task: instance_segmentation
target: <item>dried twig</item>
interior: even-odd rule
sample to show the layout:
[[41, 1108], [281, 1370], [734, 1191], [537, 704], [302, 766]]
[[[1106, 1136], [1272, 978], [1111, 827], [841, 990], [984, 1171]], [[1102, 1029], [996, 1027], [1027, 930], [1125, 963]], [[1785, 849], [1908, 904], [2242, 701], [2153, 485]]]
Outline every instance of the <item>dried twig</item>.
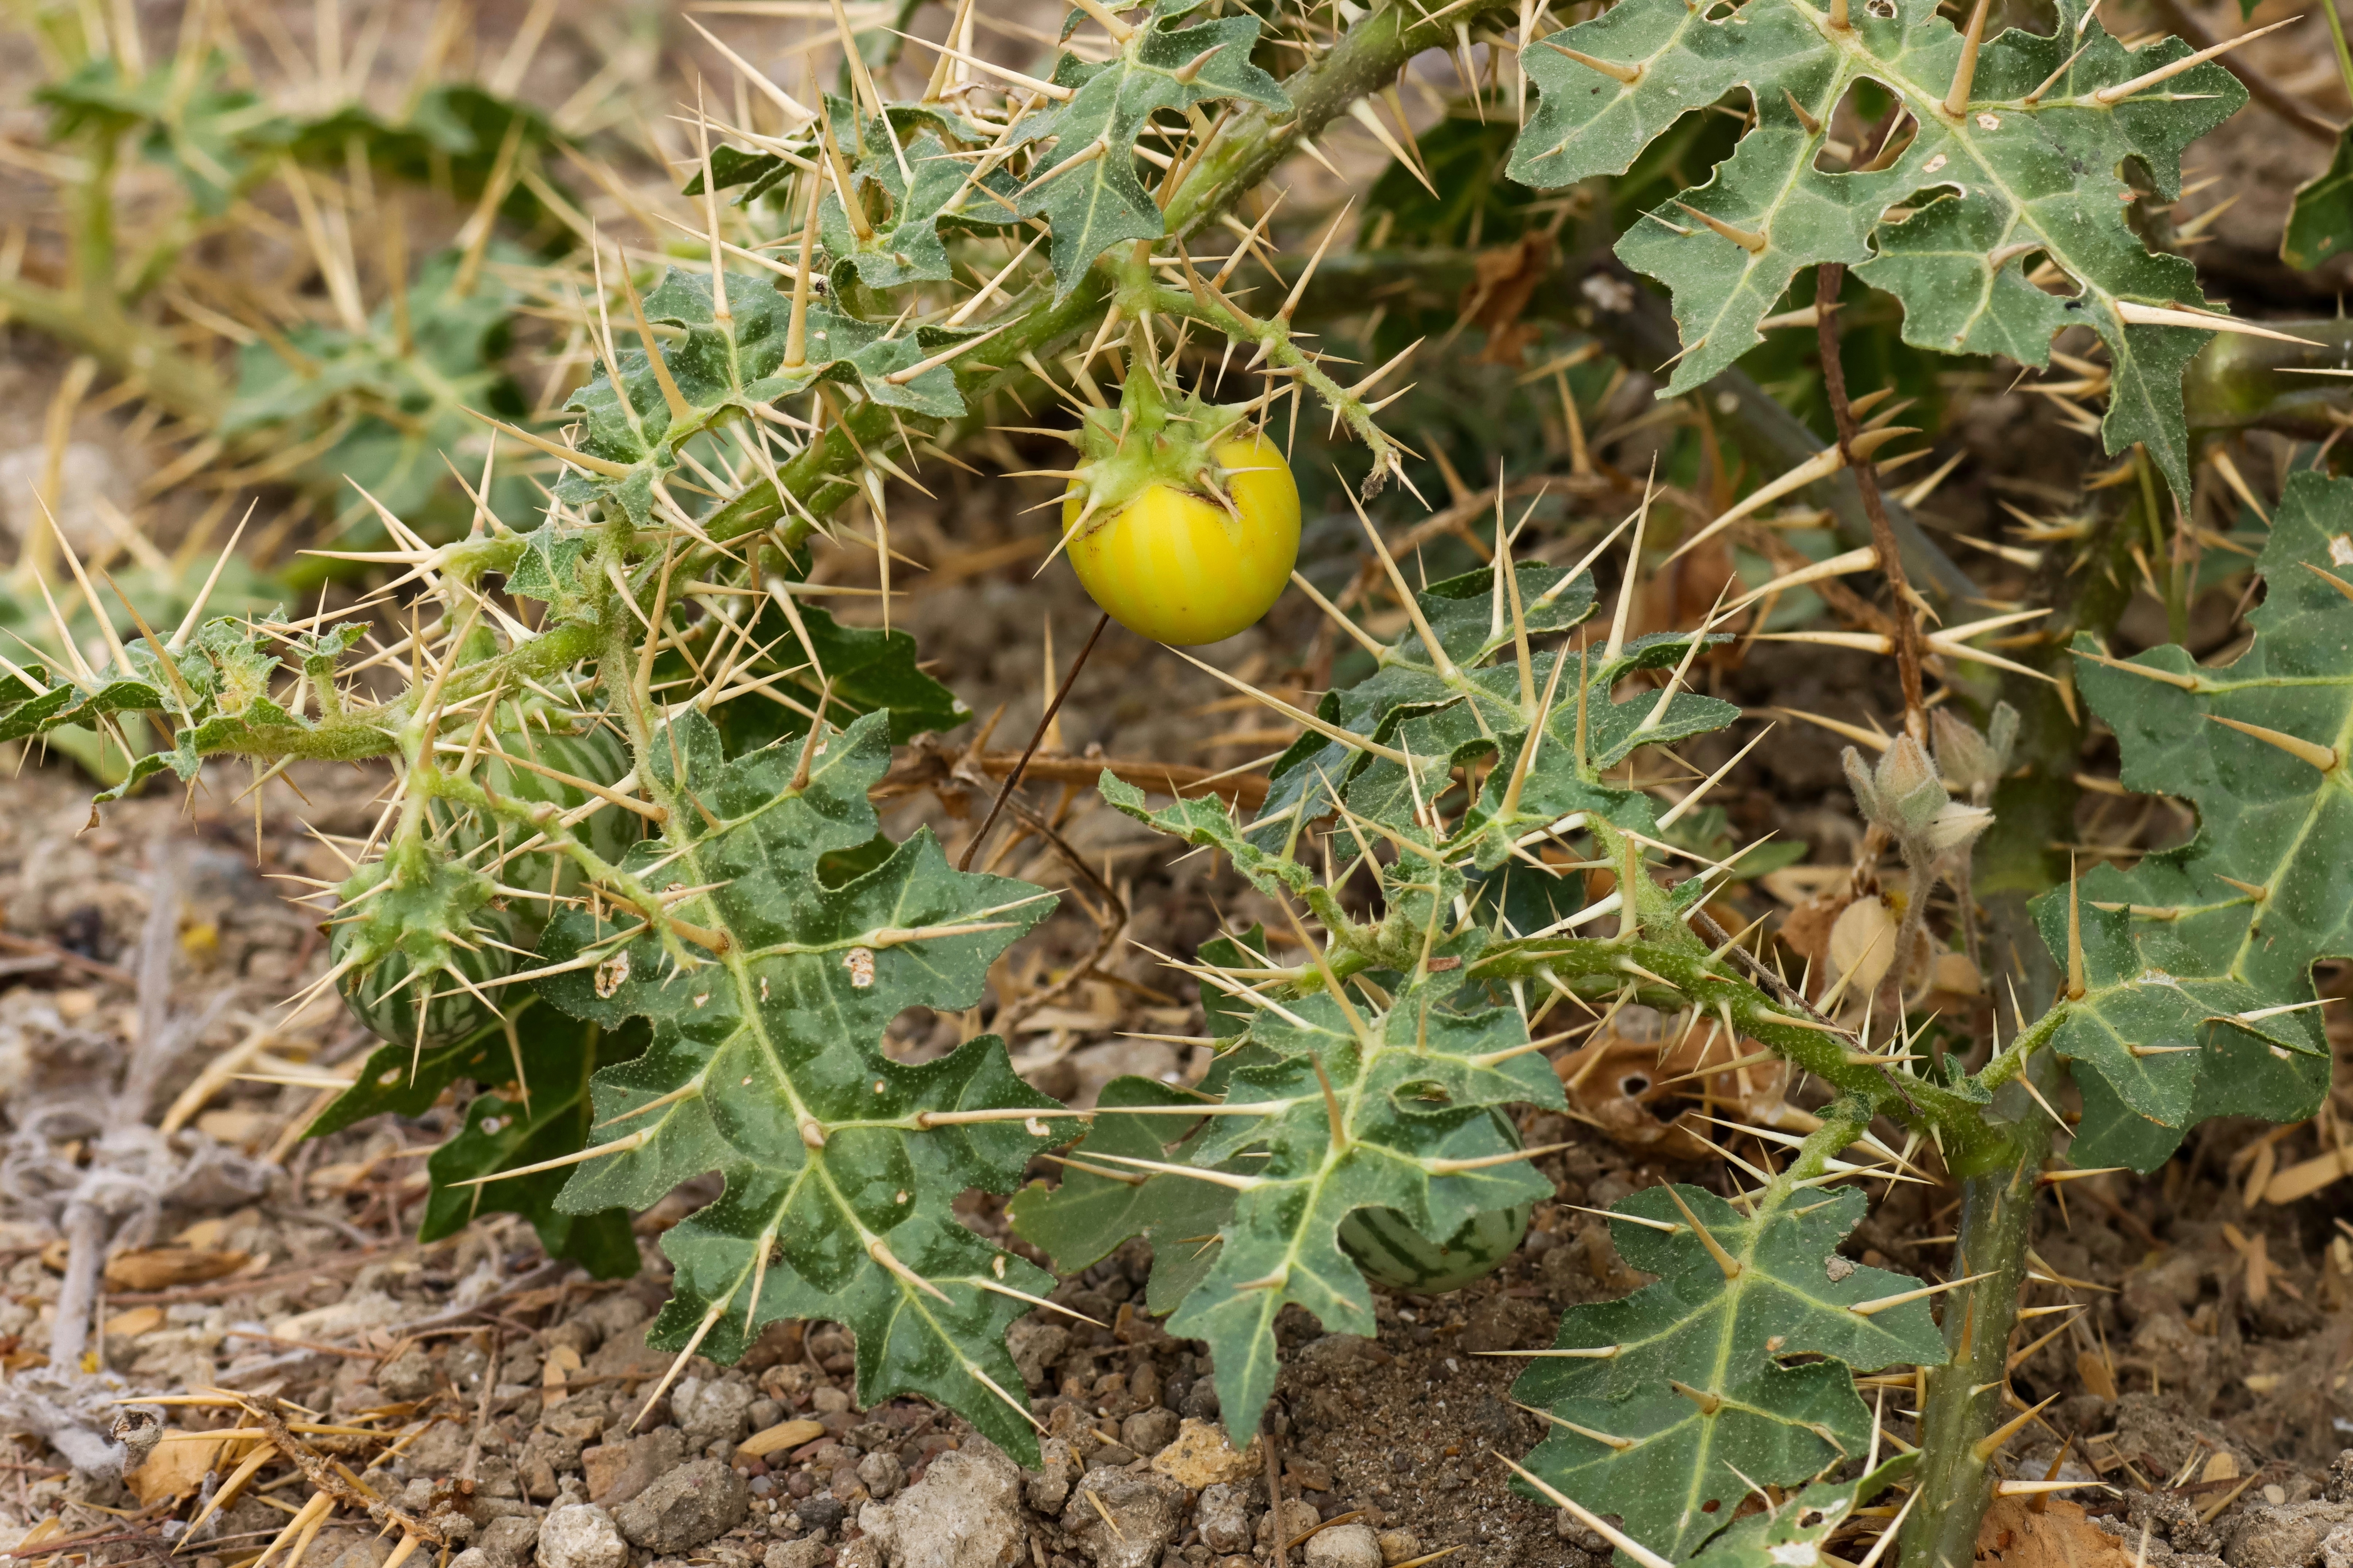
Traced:
[[269, 1396], [239, 1396], [239, 1405], [269, 1431], [270, 1441], [299, 1468], [312, 1486], [342, 1504], [362, 1510], [382, 1526], [399, 1529], [436, 1545], [448, 1545], [448, 1537], [438, 1527], [387, 1502], [351, 1477], [349, 1472], [297, 1436], [289, 1427], [280, 1412], [279, 1400]]

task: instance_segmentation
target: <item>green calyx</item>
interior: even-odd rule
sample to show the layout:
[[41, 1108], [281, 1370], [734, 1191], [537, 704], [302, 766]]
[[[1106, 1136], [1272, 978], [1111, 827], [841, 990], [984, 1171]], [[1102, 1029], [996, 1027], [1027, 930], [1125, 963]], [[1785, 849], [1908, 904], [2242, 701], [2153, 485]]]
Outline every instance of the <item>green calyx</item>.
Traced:
[[419, 969], [444, 969], [451, 966], [453, 949], [473, 949], [475, 915], [491, 902], [496, 889], [490, 876], [441, 858], [422, 836], [403, 835], [396, 838], [383, 859], [361, 866], [336, 889], [343, 907], [350, 912], [337, 930], [338, 960], [364, 973], [397, 952]]
[[1225, 483], [1231, 471], [1219, 462], [1215, 447], [1241, 432], [1249, 412], [1245, 406], [1214, 405], [1190, 393], [1166, 390], [1141, 368], [1128, 377], [1118, 406], [1088, 410], [1082, 427], [1082, 461], [1075, 471], [1072, 486], [1084, 496], [1081, 527], [1101, 527], [1155, 486], [1164, 486], [1217, 502], [1230, 514], [1236, 510]]
[[422, 833], [408, 829], [395, 837], [383, 860], [362, 866], [338, 889], [347, 912], [335, 928], [330, 949], [346, 1003], [359, 1021], [384, 1039], [404, 1042], [417, 1053], [470, 1038], [496, 1020], [500, 1013], [484, 988], [512, 972], [520, 930], [491, 902], [497, 889], [489, 876], [445, 858]]

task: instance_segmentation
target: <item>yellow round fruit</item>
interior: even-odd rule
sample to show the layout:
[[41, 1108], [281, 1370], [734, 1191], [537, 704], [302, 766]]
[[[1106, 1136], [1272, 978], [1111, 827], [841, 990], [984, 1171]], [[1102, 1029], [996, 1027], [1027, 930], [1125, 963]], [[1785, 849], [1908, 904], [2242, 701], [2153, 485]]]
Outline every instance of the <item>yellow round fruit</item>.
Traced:
[[[1106, 519], [1099, 510], [1065, 548], [1080, 580], [1098, 605], [1122, 625], [1152, 640], [1176, 645], [1206, 644], [1231, 637], [1256, 623], [1280, 597], [1296, 562], [1300, 534], [1300, 502], [1294, 479], [1276, 446], [1261, 435], [1217, 442], [1209, 448], [1232, 511], [1211, 496], [1169, 482], [1151, 483]], [[1065, 535], [1079, 527], [1087, 503], [1085, 488], [1074, 485], [1062, 506]]]

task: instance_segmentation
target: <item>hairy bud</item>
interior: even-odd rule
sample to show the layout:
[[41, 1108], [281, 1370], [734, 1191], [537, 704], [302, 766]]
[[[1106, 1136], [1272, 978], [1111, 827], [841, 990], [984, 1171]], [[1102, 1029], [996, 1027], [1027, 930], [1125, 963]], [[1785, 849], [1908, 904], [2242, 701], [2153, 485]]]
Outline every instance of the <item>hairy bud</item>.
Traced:
[[1936, 763], [1947, 785], [1982, 805], [2008, 769], [2019, 729], [2020, 715], [2008, 702], [1997, 703], [1984, 734], [1948, 709], [1939, 709], [1931, 715]]
[[1904, 842], [1916, 839], [1948, 805], [1950, 797], [1933, 763], [1919, 744], [1907, 735], [1896, 738], [1873, 770], [1867, 771], [1854, 748], [1847, 748], [1841, 758], [1865, 818]]

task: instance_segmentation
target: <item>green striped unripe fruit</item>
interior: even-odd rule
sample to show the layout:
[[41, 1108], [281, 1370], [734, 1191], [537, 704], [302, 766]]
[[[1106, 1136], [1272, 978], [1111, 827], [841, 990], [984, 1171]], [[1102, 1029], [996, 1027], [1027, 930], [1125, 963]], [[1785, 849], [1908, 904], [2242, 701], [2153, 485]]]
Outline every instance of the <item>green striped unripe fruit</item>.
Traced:
[[[534, 721], [520, 731], [500, 728], [498, 751], [606, 786], [617, 783], [632, 766], [628, 746], [617, 731], [603, 723], [550, 730]], [[533, 850], [502, 859], [503, 853], [534, 837], [530, 829], [506, 821], [478, 822], [469, 814], [450, 839], [453, 850], [462, 856], [487, 837], [496, 837], [499, 847], [472, 857], [468, 863], [495, 869], [496, 880], [509, 887], [567, 897], [577, 890], [583, 876], [576, 863], [551, 850]], [[587, 792], [488, 753], [478, 764], [477, 780], [498, 795], [527, 803], [552, 803], [568, 813], [596, 798]], [[625, 809], [611, 806], [594, 813], [571, 830], [586, 846], [608, 862], [619, 863], [638, 836], [639, 819]], [[546, 918], [547, 905], [532, 901], [518, 910], [534, 931]]]
[[[546, 903], [500, 894], [500, 888], [565, 897], [577, 890], [583, 874], [577, 863], [551, 849], [506, 854], [537, 836], [530, 827], [481, 815], [442, 799], [430, 803], [427, 821], [396, 835], [382, 858], [359, 868], [338, 891], [345, 906], [333, 927], [331, 949], [345, 999], [355, 1017], [382, 1039], [424, 1050], [465, 1040], [498, 1021], [503, 1000], [493, 984], [514, 971], [542, 929]], [[506, 760], [523, 757], [556, 773], [610, 785], [630, 769], [629, 750], [612, 728], [564, 716], [552, 729], [536, 715], [518, 713], [519, 727], [501, 725], [479, 758], [474, 778], [497, 797], [570, 811], [596, 801], [590, 792]], [[638, 820], [626, 810], [609, 807], [591, 813], [571, 831], [608, 863], [620, 861], [638, 835]]]
[[[355, 968], [343, 981], [344, 1000], [354, 1017], [382, 1040], [429, 1050], [467, 1039], [496, 1021], [496, 1011], [459, 982], [461, 975], [496, 1002], [501, 994], [489, 985], [513, 971], [517, 956], [482, 942], [485, 936], [512, 943], [518, 934], [501, 912], [485, 909], [475, 917], [471, 932], [464, 939], [477, 944], [470, 950], [452, 942], [439, 943], [439, 956], [424, 980], [417, 980], [418, 967], [404, 946], [395, 945], [372, 964]], [[364, 937], [339, 927], [330, 948], [337, 963], [356, 949]]]
[[1530, 1219], [1529, 1205], [1476, 1214], [1459, 1231], [1440, 1244], [1422, 1237], [1403, 1215], [1392, 1209], [1368, 1208], [1354, 1211], [1337, 1227], [1338, 1243], [1370, 1279], [1396, 1289], [1432, 1295], [1461, 1289], [1492, 1271], [1520, 1245]]
[[520, 947], [513, 918], [491, 905], [495, 888], [489, 876], [448, 858], [448, 852], [412, 827], [395, 834], [383, 858], [359, 867], [338, 889], [343, 907], [335, 918], [329, 948], [343, 995], [354, 1016], [379, 1037], [422, 1050], [454, 1043], [495, 1022], [498, 1009], [483, 1000], [497, 995], [483, 984], [514, 971], [521, 955], [485, 938]]

